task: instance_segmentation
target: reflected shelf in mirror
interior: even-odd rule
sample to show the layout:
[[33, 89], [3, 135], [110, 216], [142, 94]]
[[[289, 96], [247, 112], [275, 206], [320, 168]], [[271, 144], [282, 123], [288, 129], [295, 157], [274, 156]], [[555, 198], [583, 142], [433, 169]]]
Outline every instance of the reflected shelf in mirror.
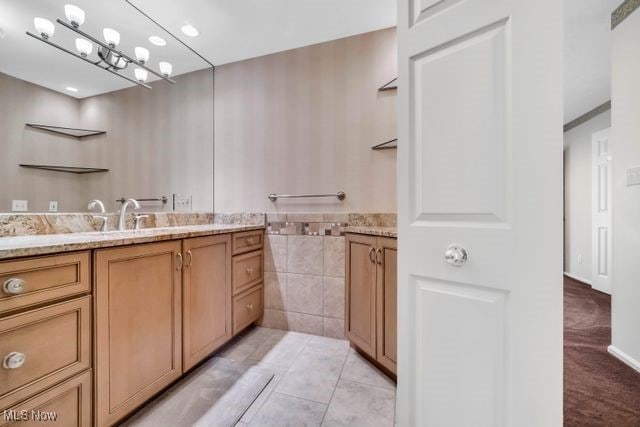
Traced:
[[26, 126], [32, 128], [41, 130], [57, 134], [74, 137], [80, 139], [93, 136], [102, 135], [107, 133], [106, 131], [74, 128], [70, 128], [57, 126], [36, 124], [30, 123], [26, 123]]
[[67, 166], [41, 165], [37, 164], [20, 164], [19, 166], [24, 168], [44, 170], [50, 171], [80, 174], [97, 173], [108, 172], [110, 169], [100, 168], [83, 167]]

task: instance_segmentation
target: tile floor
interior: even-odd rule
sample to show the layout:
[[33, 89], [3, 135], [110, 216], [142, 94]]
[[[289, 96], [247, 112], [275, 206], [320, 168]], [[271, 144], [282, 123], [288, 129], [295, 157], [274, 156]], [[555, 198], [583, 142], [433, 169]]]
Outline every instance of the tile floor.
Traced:
[[219, 357], [272, 369], [276, 376], [242, 417], [239, 426], [362, 426], [394, 426], [396, 389], [393, 382], [350, 348], [348, 341], [293, 332], [257, 327], [247, 332], [239, 339], [222, 350]]

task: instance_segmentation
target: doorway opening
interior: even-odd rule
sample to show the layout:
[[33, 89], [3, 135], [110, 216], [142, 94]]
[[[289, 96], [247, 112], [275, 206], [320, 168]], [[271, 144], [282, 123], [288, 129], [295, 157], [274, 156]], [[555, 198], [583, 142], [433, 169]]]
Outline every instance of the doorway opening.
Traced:
[[[614, 168], [622, 168], [623, 159], [617, 158], [616, 143], [616, 122], [612, 118], [612, 81], [616, 58], [612, 53], [614, 37], [611, 14], [619, 5], [619, 0], [589, 0], [585, 1], [565, 0], [565, 13], [564, 210], [564, 420], [565, 426], [592, 425], [640, 425], [640, 372], [634, 362], [612, 344], [612, 300], [616, 302], [616, 283], [614, 235], [630, 231], [612, 214], [616, 209], [616, 195], [629, 182], [621, 182]], [[620, 270], [618, 279], [624, 279], [625, 272]], [[618, 326], [626, 326], [614, 324], [613, 336]]]

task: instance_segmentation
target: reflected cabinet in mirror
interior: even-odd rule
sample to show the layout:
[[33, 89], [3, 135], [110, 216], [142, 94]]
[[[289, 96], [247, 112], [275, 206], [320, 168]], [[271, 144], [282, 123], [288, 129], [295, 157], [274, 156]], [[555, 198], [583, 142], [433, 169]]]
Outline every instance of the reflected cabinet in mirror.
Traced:
[[174, 211], [174, 195], [181, 201], [179, 210], [213, 211], [213, 68], [210, 64], [126, 1], [106, 2], [74, 0], [71, 7], [68, 0], [3, 0], [0, 5], [0, 212], [86, 212], [89, 200], [102, 199], [108, 212], [118, 210], [122, 199], [142, 199], [142, 209], [150, 211]]

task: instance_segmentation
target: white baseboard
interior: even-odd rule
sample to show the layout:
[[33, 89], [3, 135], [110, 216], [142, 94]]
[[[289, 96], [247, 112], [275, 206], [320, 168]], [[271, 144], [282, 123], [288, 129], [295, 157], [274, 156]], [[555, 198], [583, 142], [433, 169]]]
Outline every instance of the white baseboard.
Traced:
[[592, 281], [581, 277], [571, 273], [565, 272], [564, 271], [564, 275], [575, 280], [582, 282], [589, 285], [590, 286], [592, 286]]
[[613, 345], [607, 347], [609, 353], [621, 361], [635, 370], [640, 372], [640, 362], [634, 359], [623, 352]]

